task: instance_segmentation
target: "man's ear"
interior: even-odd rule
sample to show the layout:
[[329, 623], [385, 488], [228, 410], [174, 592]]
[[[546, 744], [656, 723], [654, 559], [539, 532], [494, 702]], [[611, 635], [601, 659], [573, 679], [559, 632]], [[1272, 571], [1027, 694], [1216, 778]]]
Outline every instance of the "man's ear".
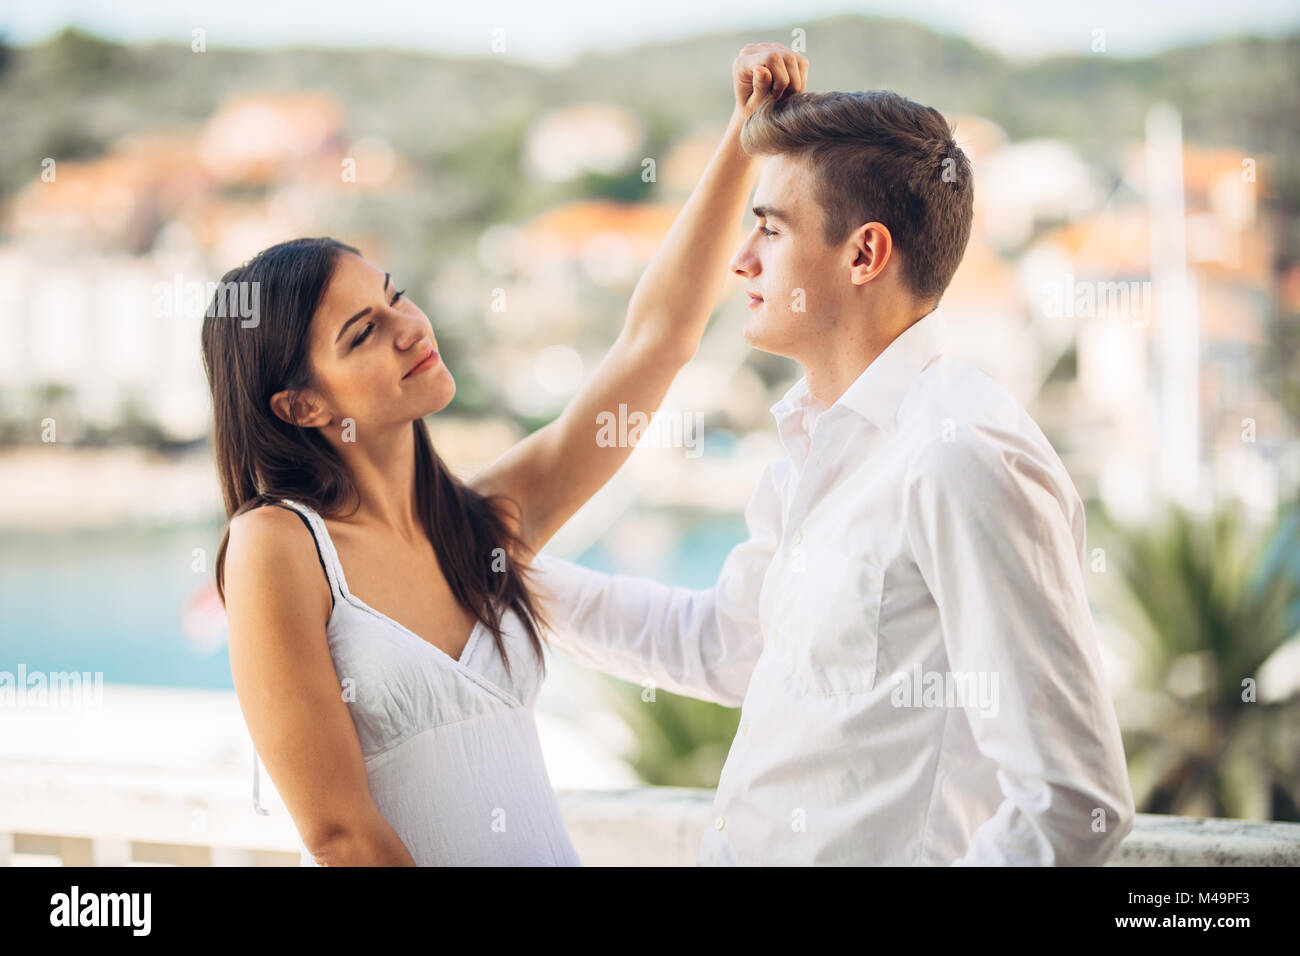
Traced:
[[329, 424], [333, 418], [317, 393], [310, 389], [301, 390], [283, 390], [276, 393], [270, 398], [270, 406], [273, 412], [285, 422], [303, 427], [317, 427]]
[[892, 257], [892, 235], [886, 226], [878, 222], [870, 222], [858, 228], [850, 237], [850, 279], [856, 286], [870, 281], [879, 276]]

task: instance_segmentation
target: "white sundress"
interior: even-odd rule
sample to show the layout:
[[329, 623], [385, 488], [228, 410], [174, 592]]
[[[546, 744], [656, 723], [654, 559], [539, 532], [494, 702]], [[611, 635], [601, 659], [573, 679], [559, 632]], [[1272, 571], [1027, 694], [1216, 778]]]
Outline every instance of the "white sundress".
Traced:
[[[351, 594], [325, 522], [311, 506], [283, 499], [302, 516], [312, 532], [334, 603], [327, 627], [328, 646], [361, 744], [372, 798], [419, 865], [582, 865], [568, 834], [543, 759], [532, 709], [542, 679], [541, 665], [519, 617], [509, 608], [502, 616], [502, 631], [514, 676], [508, 676], [490, 631], [477, 622], [458, 660]], [[301, 866], [317, 865], [300, 840]]]

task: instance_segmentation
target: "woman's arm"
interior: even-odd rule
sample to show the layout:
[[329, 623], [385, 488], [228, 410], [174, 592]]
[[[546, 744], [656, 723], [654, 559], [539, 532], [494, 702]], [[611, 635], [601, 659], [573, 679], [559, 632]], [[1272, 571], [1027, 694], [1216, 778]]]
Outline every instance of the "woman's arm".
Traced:
[[319, 865], [415, 865], [413, 857], [374, 803], [356, 730], [343, 697], [325, 634], [331, 601], [310, 535], [298, 517], [278, 507], [266, 506], [241, 514], [231, 521], [225, 564], [230, 662], [238, 701], [255, 748], [290, 814], [303, 844]]
[[468, 483], [482, 494], [506, 494], [522, 507], [515, 528], [529, 552], [537, 552], [585, 501], [610, 479], [633, 448], [598, 444], [601, 412], [620, 417], [620, 404], [629, 418], [640, 411], [648, 419], [656, 411], [676, 374], [694, 355], [726, 276], [726, 263], [739, 237], [737, 226], [757, 176], [757, 162], [740, 149], [740, 127], [765, 97], [804, 91], [808, 60], [776, 43], [746, 45], [732, 65], [736, 105], [721, 144], [631, 296], [625, 325], [613, 346], [560, 416], [522, 441]]

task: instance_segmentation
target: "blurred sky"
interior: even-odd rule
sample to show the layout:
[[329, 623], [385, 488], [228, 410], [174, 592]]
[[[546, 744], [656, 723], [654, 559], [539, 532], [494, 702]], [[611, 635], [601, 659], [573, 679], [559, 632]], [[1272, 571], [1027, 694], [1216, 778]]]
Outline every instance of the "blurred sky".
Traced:
[[[1033, 0], [999, 3], [939, 0], [656, 0], [652, 3], [591, 0], [478, 0], [450, 3], [439, 0], [372, 0], [323, 6], [316, 0], [221, 0], [204, 4], [167, 0], [49, 0], [37, 4], [6, 0], [0, 26], [10, 43], [31, 44], [70, 24], [108, 38], [132, 41], [159, 39], [188, 41], [194, 27], [205, 29], [208, 46], [273, 47], [288, 45], [383, 46], [464, 54], [487, 53], [494, 27], [506, 29], [506, 55], [539, 63], [562, 64], [586, 49], [615, 50], [645, 42], [741, 28], [754, 29], [759, 40], [764, 24], [788, 29], [794, 17], [811, 22], [828, 15], [850, 12], [915, 20], [964, 37], [1021, 60], [1063, 52], [1089, 52], [1093, 29], [1105, 29], [1108, 54], [1135, 57], [1180, 44], [1242, 33], [1278, 32], [1300, 25], [1299, 0], [1254, 0], [1248, 3], [1226, 3], [1221, 0], [1095, 0], [1086, 4], [1056, 4]], [[788, 35], [768, 38], [788, 43]]]

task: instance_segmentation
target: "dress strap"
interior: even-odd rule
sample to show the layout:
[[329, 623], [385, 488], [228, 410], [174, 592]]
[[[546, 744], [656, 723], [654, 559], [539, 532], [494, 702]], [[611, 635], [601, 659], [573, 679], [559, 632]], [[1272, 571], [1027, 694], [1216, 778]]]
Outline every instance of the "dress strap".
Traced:
[[[284, 498], [281, 502], [269, 502], [274, 506], [295, 511], [303, 521], [312, 535], [319, 560], [328, 580], [331, 592], [332, 605], [343, 597], [345, 585], [339, 560], [328, 533], [319, 515], [309, 506]], [[253, 760], [253, 804], [255, 812], [261, 815], [269, 815], [268, 811], [260, 804], [260, 759], [254, 747]]]
[[275, 506], [295, 510], [311, 532], [316, 548], [319, 560], [328, 580], [333, 603], [344, 598], [346, 587], [339, 560], [331, 539], [318, 513], [309, 506], [284, 498], [281, 502], [272, 502]]

